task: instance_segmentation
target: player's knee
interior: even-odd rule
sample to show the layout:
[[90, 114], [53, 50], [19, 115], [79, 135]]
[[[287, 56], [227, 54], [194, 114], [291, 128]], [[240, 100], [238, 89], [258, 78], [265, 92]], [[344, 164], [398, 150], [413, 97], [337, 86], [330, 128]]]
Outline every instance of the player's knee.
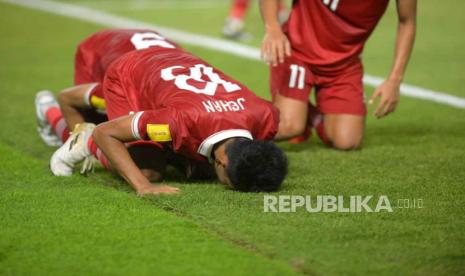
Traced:
[[362, 135], [342, 135], [338, 134], [340, 135], [335, 135], [331, 140], [332, 147], [339, 150], [343, 150], [347, 151], [360, 149], [362, 144]]

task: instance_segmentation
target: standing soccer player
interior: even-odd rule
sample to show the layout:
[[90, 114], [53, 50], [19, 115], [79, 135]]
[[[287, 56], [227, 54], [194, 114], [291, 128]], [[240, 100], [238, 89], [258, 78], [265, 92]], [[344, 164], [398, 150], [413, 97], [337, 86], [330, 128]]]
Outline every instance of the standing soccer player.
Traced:
[[106, 72], [103, 88], [109, 121], [98, 126], [84, 125], [76, 130], [64, 145], [52, 156], [50, 166], [54, 175], [70, 175], [75, 165], [92, 154], [96, 155], [97, 147], [105, 154], [96, 157], [104, 164], [110, 164], [140, 195], [147, 194], [176, 193], [176, 188], [151, 184], [131, 158], [124, 143], [143, 140], [160, 144], [165, 149], [195, 160], [213, 162], [218, 179], [223, 183], [241, 191], [274, 191], [279, 188], [287, 172], [287, 162], [284, 153], [270, 141], [275, 136], [279, 122], [279, 112], [272, 104], [258, 97], [245, 86], [230, 78], [204, 61], [178, 48], [165, 48], [157, 47], [128, 53], [112, 63]]
[[74, 86], [63, 90], [59, 95], [58, 102], [50, 91], [40, 91], [36, 96], [35, 103], [39, 135], [46, 144], [52, 146], [59, 146], [68, 139], [70, 129], [72, 130], [76, 124], [84, 122], [92, 122], [96, 123], [106, 121], [105, 110], [105, 103], [103, 95], [102, 86], [105, 73], [109, 65], [118, 58], [129, 52], [154, 47], [174, 48], [179, 46], [175, 43], [166, 39], [155, 31], [143, 29], [110, 29], [95, 33], [81, 42], [78, 46], [75, 56]]
[[[362, 84], [363, 70], [361, 56], [365, 43], [387, 8], [388, 0], [295, 0], [288, 22], [281, 29], [277, 17], [278, 0], [260, 0], [260, 8], [265, 24], [266, 32], [262, 46], [262, 57], [271, 64], [270, 87], [274, 104], [281, 111], [281, 121], [277, 139], [289, 139], [307, 132], [310, 127], [315, 127], [321, 139], [335, 148], [345, 150], [356, 149], [361, 146], [365, 125], [366, 109]], [[397, 0], [398, 24], [394, 60], [391, 72], [385, 82], [376, 89], [369, 102], [381, 96], [379, 104], [375, 111], [375, 117], [380, 118], [394, 111], [398, 103], [400, 86], [413, 47], [416, 28], [416, 0]], [[317, 111], [308, 101], [309, 93], [313, 86], [316, 92]], [[315, 119], [318, 112], [322, 113], [322, 120]]]

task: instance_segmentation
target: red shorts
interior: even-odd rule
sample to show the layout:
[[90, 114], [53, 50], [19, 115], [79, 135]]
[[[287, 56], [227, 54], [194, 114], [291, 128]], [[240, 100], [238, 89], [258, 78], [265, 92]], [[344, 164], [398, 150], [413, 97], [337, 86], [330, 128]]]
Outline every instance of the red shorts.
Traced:
[[364, 97], [362, 78], [363, 78], [363, 67], [360, 60], [353, 62], [342, 70], [336, 72], [332, 72], [326, 68], [324, 71], [316, 67], [301, 61], [294, 57], [287, 57], [285, 62], [275, 67], [270, 66], [270, 87], [273, 98], [278, 93], [283, 96], [306, 102], [308, 102], [311, 89], [315, 86], [317, 108], [324, 114], [332, 113], [335, 114], [350, 114], [366, 116], [366, 107]]

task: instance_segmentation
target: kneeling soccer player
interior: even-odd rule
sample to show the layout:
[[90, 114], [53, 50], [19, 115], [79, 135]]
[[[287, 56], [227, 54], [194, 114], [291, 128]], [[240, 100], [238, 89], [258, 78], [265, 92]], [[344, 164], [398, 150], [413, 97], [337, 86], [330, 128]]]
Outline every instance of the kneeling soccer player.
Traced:
[[63, 90], [58, 97], [58, 103], [50, 91], [41, 91], [36, 96], [35, 102], [39, 135], [48, 146], [60, 146], [69, 136], [69, 130], [74, 128], [77, 123], [90, 122], [98, 123], [107, 120], [105, 113], [105, 103], [102, 88], [102, 84], [106, 70], [111, 63], [123, 55], [132, 51], [154, 47], [172, 48], [179, 47], [176, 43], [166, 39], [155, 31], [143, 29], [111, 29], [98, 32], [85, 39], [78, 46], [75, 56], [74, 86]]
[[103, 163], [107, 162], [140, 194], [176, 193], [178, 189], [166, 186], [152, 185], [130, 157], [125, 143], [143, 140], [151, 141], [160, 144], [163, 148], [199, 161], [206, 160], [213, 162], [217, 176], [222, 183], [241, 191], [274, 191], [279, 188], [287, 172], [287, 160], [283, 152], [270, 141], [275, 135], [278, 128], [279, 116], [277, 109], [268, 102], [258, 97], [246, 87], [225, 75], [202, 60], [178, 48], [161, 48], [157, 47], [128, 53], [111, 64], [106, 73], [103, 88], [109, 122], [101, 124], [95, 128], [88, 124], [78, 127], [67, 142], [52, 156], [50, 166], [54, 175], [70, 175], [75, 165], [92, 154], [96, 155], [97, 145], [104, 153], [96, 157]]

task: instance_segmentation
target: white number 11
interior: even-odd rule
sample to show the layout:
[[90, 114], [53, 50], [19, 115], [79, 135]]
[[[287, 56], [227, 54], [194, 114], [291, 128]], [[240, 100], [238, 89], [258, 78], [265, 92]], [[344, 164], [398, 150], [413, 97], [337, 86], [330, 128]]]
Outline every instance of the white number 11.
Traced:
[[299, 66], [295, 64], [291, 64], [293, 65], [290, 65], [291, 75], [290, 74], [289, 87], [291, 88], [295, 88], [297, 84], [297, 87], [299, 89], [304, 89], [305, 81], [305, 69], [303, 66]]

